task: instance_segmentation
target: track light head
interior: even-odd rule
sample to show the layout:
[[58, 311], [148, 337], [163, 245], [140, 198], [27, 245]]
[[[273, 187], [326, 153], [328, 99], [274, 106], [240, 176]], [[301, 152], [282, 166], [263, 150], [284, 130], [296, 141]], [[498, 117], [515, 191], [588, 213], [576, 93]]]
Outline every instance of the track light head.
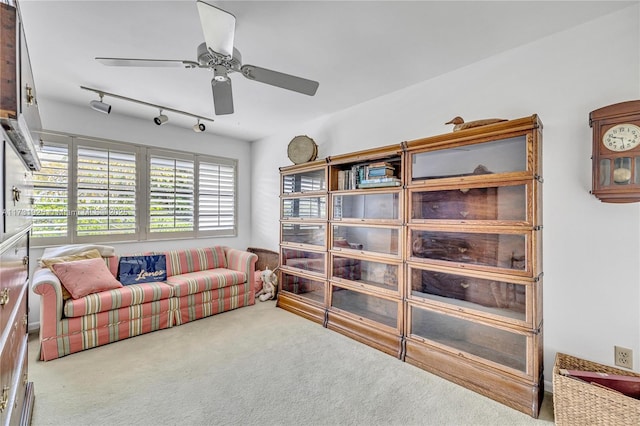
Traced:
[[160, 111], [160, 115], [159, 115], [156, 117], [154, 117], [154, 123], [157, 125], [161, 125], [167, 122], [168, 121], [168, 117], [166, 115], [162, 114], [162, 111]]
[[206, 126], [198, 120], [198, 121], [193, 127], [194, 132], [202, 132], [206, 130]]
[[109, 114], [111, 110], [111, 105], [107, 104], [102, 101], [104, 95], [101, 93], [99, 93], [100, 100], [99, 101], [95, 100], [90, 101], [90, 104], [91, 108], [99, 112], [106, 113], [104, 114]]

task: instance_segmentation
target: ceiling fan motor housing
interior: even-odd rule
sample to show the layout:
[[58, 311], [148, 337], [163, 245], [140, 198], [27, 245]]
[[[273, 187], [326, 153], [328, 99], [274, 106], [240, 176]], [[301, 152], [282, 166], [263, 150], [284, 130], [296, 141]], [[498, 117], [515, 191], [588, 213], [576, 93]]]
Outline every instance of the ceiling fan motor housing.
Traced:
[[229, 59], [222, 55], [207, 48], [206, 43], [202, 43], [198, 46], [197, 53], [198, 61], [201, 67], [208, 68], [214, 68], [221, 65], [229, 71], [240, 71], [241, 63], [241, 54], [235, 47], [233, 50], [233, 57]]

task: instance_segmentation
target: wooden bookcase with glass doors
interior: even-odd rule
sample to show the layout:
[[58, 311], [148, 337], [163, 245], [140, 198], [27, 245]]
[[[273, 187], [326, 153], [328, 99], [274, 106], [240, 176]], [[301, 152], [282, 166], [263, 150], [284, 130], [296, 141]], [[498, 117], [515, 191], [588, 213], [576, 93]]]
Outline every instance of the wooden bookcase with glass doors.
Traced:
[[329, 158], [322, 161], [281, 168], [281, 257], [279, 306], [537, 418], [543, 393], [542, 356], [541, 121], [533, 116]]

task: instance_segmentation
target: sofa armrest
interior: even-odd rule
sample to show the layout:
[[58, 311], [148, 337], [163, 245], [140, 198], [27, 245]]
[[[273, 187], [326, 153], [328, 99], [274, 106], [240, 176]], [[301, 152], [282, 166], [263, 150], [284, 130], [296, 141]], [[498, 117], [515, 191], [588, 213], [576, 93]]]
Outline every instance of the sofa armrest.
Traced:
[[241, 250], [228, 247], [224, 248], [227, 260], [228, 268], [234, 270], [243, 272], [252, 276], [255, 271], [255, 265], [257, 261], [258, 257], [256, 254]]
[[[245, 273], [250, 287], [251, 299], [253, 300], [255, 292], [255, 267], [258, 257], [256, 254], [250, 252], [228, 247], [224, 247], [228, 268]], [[253, 304], [252, 300], [251, 304]]]
[[63, 303], [62, 287], [59, 279], [52, 271], [47, 268], [40, 268], [35, 271], [32, 280], [32, 288], [33, 292], [41, 296], [40, 307], [40, 331], [41, 337], [49, 337], [56, 336], [58, 323], [62, 319]]

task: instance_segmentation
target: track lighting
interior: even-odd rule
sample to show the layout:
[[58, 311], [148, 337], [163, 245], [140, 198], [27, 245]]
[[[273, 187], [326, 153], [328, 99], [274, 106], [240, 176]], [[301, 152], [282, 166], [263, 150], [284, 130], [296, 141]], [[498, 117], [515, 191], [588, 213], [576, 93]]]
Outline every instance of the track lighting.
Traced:
[[199, 118], [197, 122], [193, 127], [194, 132], [201, 132], [205, 131], [206, 127], [202, 122], [201, 124]]
[[162, 114], [162, 110], [160, 110], [160, 115], [156, 117], [154, 117], [154, 121], [156, 125], [161, 125], [167, 122], [168, 121], [168, 117], [166, 115]]
[[111, 105], [102, 102], [103, 96], [108, 96], [122, 100], [159, 109], [159, 115], [153, 118], [155, 125], [161, 125], [169, 121], [167, 115], [162, 114], [165, 110], [170, 112], [187, 116], [197, 119], [197, 123], [192, 127], [195, 132], [201, 132], [205, 131], [206, 127], [200, 120], [214, 121], [213, 119], [168, 107], [139, 100], [116, 94], [103, 91], [103, 90], [80, 86], [80, 88], [86, 90], [94, 92], [99, 95], [100, 101], [95, 100], [90, 102], [90, 106], [97, 111], [109, 114], [111, 109]]
[[91, 108], [97, 111], [107, 114], [109, 114], [111, 110], [111, 105], [107, 104], [102, 101], [103, 99], [104, 94], [102, 93], [98, 93], [100, 98], [100, 100], [99, 101], [95, 100], [90, 101], [90, 104]]

